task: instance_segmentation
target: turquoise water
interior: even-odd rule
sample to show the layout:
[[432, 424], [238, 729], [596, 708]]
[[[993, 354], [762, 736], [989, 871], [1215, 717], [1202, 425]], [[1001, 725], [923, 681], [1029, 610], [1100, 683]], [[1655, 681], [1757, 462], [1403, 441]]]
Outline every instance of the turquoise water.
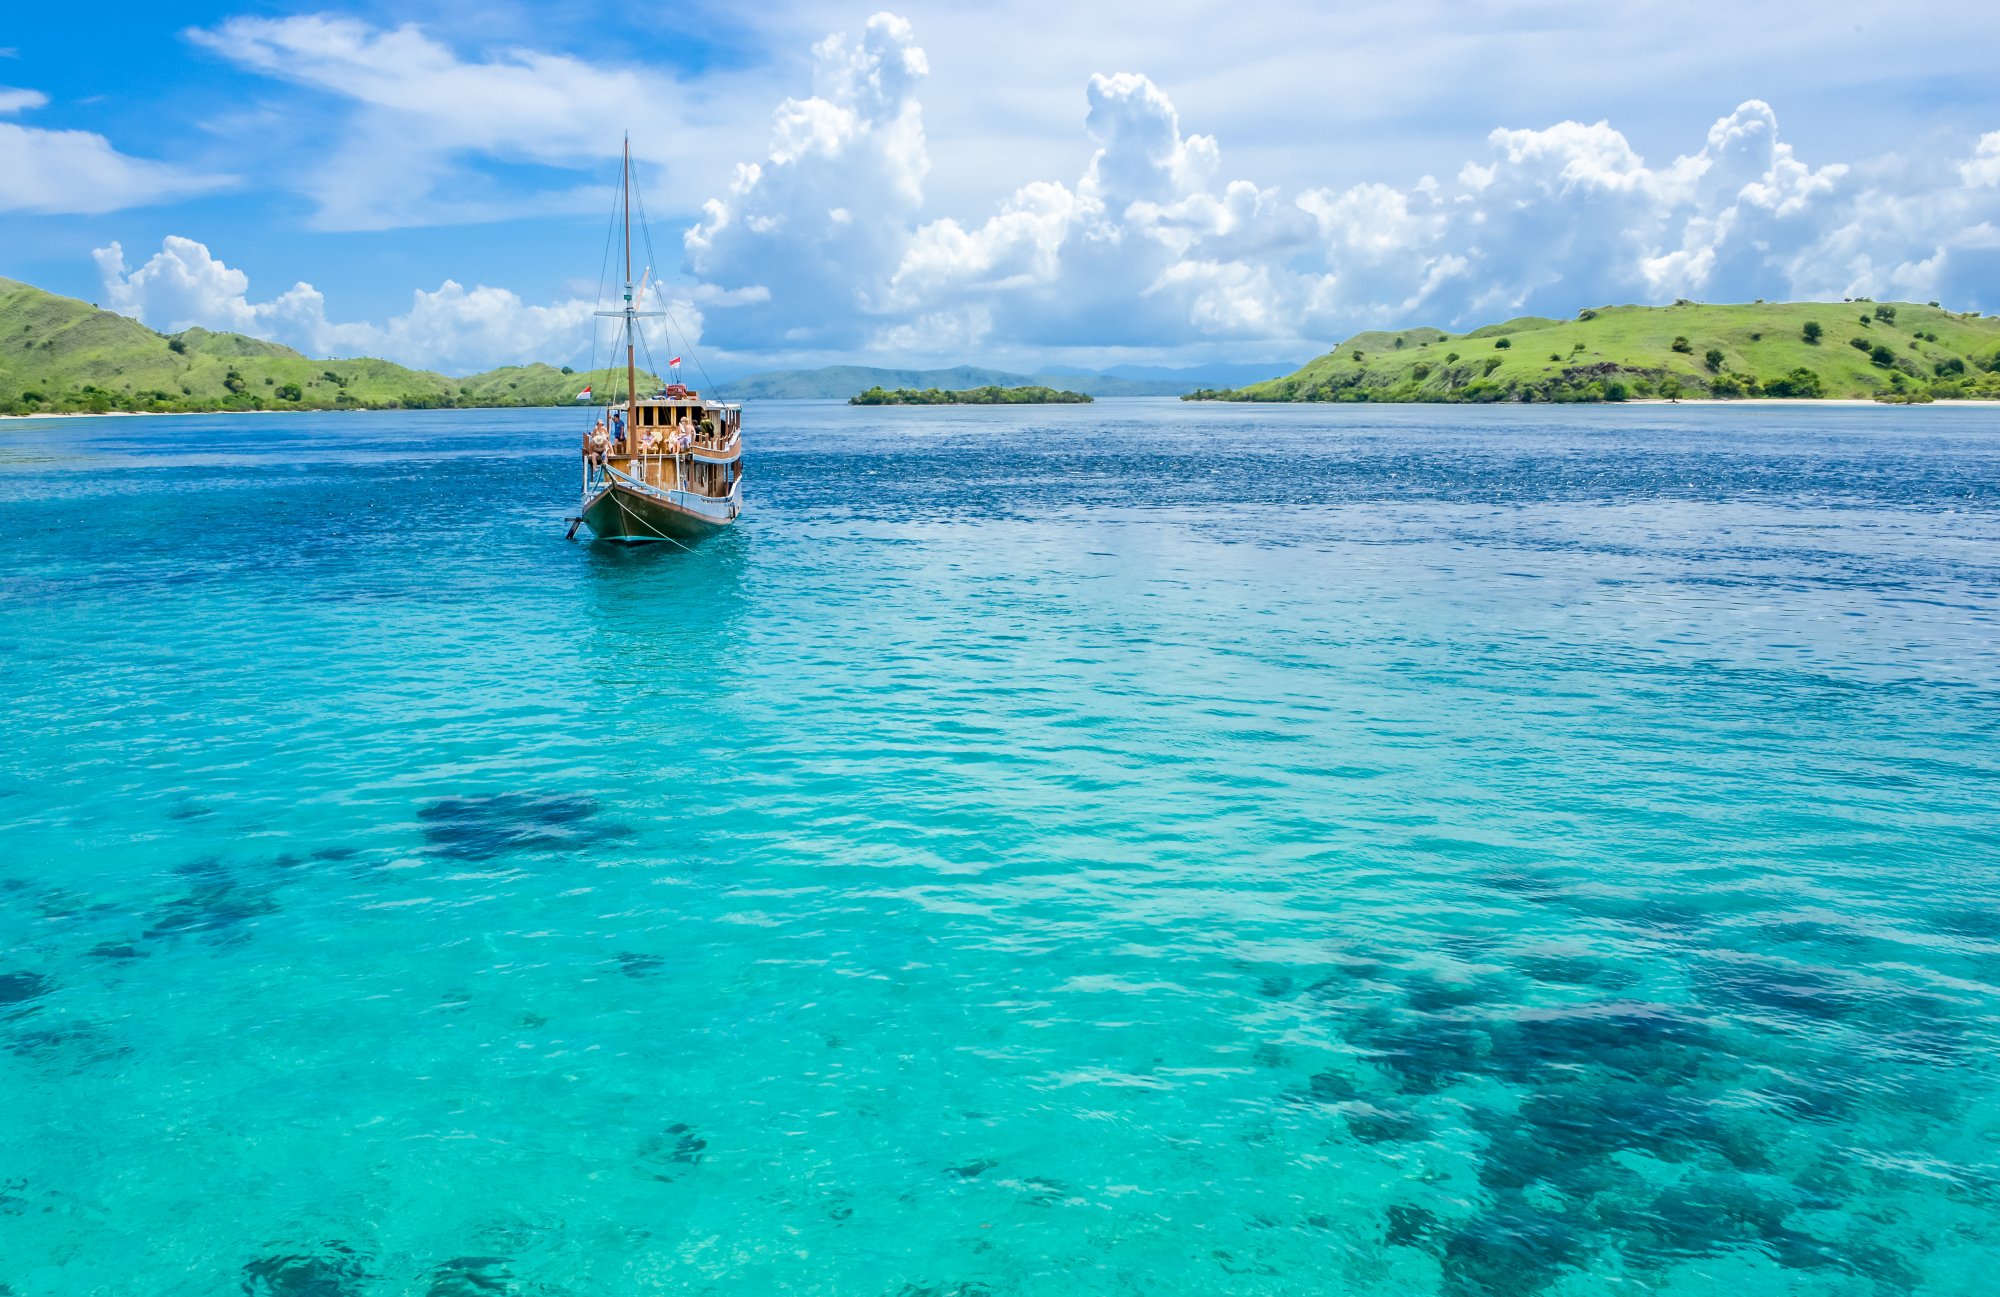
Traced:
[[692, 553], [568, 544], [574, 411], [78, 420], [0, 424], [0, 705], [0, 1291], [23, 1294], [1148, 1294], [1971, 1294], [1991, 1291], [2000, 1201], [2000, 420], [1984, 409], [1258, 409], [1112, 401], [1084, 408], [911, 410], [782, 403], [753, 409], [745, 523]]

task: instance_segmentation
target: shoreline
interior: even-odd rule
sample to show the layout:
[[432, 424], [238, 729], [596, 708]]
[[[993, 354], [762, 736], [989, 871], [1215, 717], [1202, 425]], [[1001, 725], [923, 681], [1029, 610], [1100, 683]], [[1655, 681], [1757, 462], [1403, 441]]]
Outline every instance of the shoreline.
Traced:
[[407, 408], [308, 408], [243, 410], [173, 411], [66, 411], [26, 414], [0, 414], [0, 420], [13, 419], [117, 418], [126, 417], [204, 417], [225, 415], [238, 416], [291, 416], [313, 414], [338, 414], [403, 413], [451, 410], [467, 411], [540, 409], [559, 410], [573, 407], [561, 405], [538, 406], [516, 405], [427, 407], [418, 411]]
[[[1877, 407], [1910, 409], [1928, 405], [1940, 408], [2000, 406], [2000, 398], [1958, 398], [1911, 404], [1863, 398], [1783, 398], [1761, 397], [1727, 398], [1705, 397], [1670, 400], [1658, 397], [1632, 398], [1622, 402], [1441, 402], [1188, 401], [1182, 397], [1103, 397], [1095, 401], [1153, 400], [1200, 404], [1252, 406], [1344, 405], [1504, 406], [1570, 404], [1607, 408], [1622, 406], [1754, 407]], [[406, 409], [287, 409], [180, 411], [67, 411], [27, 414], [0, 414], [0, 420], [24, 420], [244, 416], [290, 416], [312, 414], [422, 413], [451, 411], [544, 409], [560, 410], [572, 407], [552, 404], [548, 406], [452, 406], [413, 411]], [[1038, 403], [1022, 402], [995, 402], [999, 405], [1084, 404], [1073, 402]], [[768, 400], [816, 400], [834, 402], [841, 398], [764, 398]], [[931, 403], [882, 403], [885, 408], [890, 405], [927, 405]], [[960, 403], [939, 403], [940, 408]]]

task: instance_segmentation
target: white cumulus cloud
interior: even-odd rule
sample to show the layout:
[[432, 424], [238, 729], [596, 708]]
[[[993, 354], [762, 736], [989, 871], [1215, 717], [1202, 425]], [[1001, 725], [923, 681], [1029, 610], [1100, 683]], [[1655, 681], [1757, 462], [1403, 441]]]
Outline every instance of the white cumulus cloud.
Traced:
[[716, 300], [709, 327], [741, 346], [846, 348], [945, 357], [973, 343], [1013, 353], [1124, 349], [1193, 353], [1217, 344], [1262, 350], [1312, 348], [1362, 327], [1423, 322], [1458, 328], [1526, 312], [1567, 316], [1583, 306], [1629, 301], [1904, 294], [1988, 309], [2000, 306], [2000, 131], [1982, 138], [1960, 159], [1923, 165], [1891, 159], [1807, 162], [1780, 135], [1776, 110], [1752, 99], [1716, 120], [1692, 151], [1655, 162], [1609, 121], [1498, 128], [1450, 180], [1285, 188], [1227, 173], [1217, 138], [1188, 130], [1166, 89], [1138, 71], [1089, 77], [1075, 173], [1026, 182], [977, 219], [927, 210], [919, 79], [929, 66], [907, 21], [878, 14], [857, 42], [834, 36], [820, 46], [815, 96], [780, 104], [769, 157], [746, 165], [685, 238], [694, 272], [717, 290], [754, 284], [767, 294], [751, 310]]
[[[166, 163], [131, 157], [116, 150], [104, 136], [86, 131], [35, 128], [0, 122], [0, 211], [39, 214], [95, 214], [166, 202], [220, 189], [234, 183], [230, 177], [203, 173]], [[0, 87], [0, 114], [10, 115], [47, 106], [48, 96], [32, 89]]]
[[353, 112], [340, 122], [330, 154], [297, 171], [298, 186], [318, 204], [313, 224], [324, 229], [367, 230], [516, 218], [534, 213], [602, 211], [609, 195], [601, 184], [576, 186], [561, 180], [531, 194], [496, 188], [471, 163], [490, 160], [601, 172], [620, 152], [620, 131], [629, 128], [636, 158], [664, 163], [689, 135], [669, 73], [616, 62], [608, 65], [535, 49], [506, 49], [482, 59], [465, 59], [412, 23], [384, 29], [354, 18], [320, 14], [279, 18], [241, 17], [188, 33], [190, 40], [228, 61], [269, 77], [333, 94], [349, 102]]
[[[195, 326], [271, 339], [316, 357], [370, 355], [459, 375], [514, 362], [586, 363], [590, 356], [596, 304], [578, 297], [544, 305], [528, 304], [510, 290], [485, 286], [467, 288], [447, 278], [435, 291], [415, 290], [409, 311], [381, 322], [337, 322], [329, 318], [323, 293], [303, 281], [273, 298], [252, 301], [248, 275], [218, 259], [199, 241], [170, 235], [155, 254], [137, 268], [129, 268], [118, 242], [95, 251], [108, 307], [168, 333]], [[659, 364], [682, 345], [700, 340], [701, 315], [690, 299], [679, 295], [666, 301], [674, 324], [687, 333], [669, 332], [661, 321], [650, 321], [649, 343]], [[659, 309], [660, 298], [648, 296], [648, 309]], [[599, 363], [604, 363], [606, 342], [598, 350]], [[599, 336], [610, 339], [610, 321]]]
[[762, 289], [757, 302], [731, 312], [724, 342], [776, 343], [775, 333], [792, 346], [842, 346], [856, 343], [860, 320], [883, 309], [884, 291], [923, 201], [923, 179], [929, 167], [917, 90], [929, 67], [907, 21], [885, 13], [870, 18], [858, 38], [830, 35], [815, 48], [813, 95], [783, 100], [774, 112], [769, 152], [762, 161], [739, 165], [726, 193], [704, 203], [702, 218], [683, 238], [689, 263], [701, 278], [726, 290]]

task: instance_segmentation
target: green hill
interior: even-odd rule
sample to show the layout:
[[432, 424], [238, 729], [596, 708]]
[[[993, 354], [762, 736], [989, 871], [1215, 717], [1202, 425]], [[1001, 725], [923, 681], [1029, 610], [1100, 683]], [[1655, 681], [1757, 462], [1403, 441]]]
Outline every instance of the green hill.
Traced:
[[[166, 336], [126, 317], [0, 277], [0, 413], [133, 410], [162, 412], [210, 410], [483, 407], [569, 404], [587, 383], [601, 396], [622, 397], [626, 379], [622, 368], [572, 374], [544, 364], [508, 367], [460, 379], [375, 359], [314, 360], [276, 343], [198, 328]], [[640, 391], [649, 391], [659, 383], [653, 375], [640, 374]]]
[[1909, 303], [1878, 304], [1865, 300], [1837, 303], [1702, 304], [1683, 301], [1667, 307], [1616, 306], [1584, 311], [1570, 321], [1527, 316], [1454, 336], [1433, 328], [1362, 332], [1289, 376], [1233, 390], [1195, 392], [1188, 398], [1251, 401], [1370, 401], [1407, 402], [1596, 401], [1669, 396], [1700, 398], [1776, 397], [1905, 400], [2000, 398], [2000, 319]]

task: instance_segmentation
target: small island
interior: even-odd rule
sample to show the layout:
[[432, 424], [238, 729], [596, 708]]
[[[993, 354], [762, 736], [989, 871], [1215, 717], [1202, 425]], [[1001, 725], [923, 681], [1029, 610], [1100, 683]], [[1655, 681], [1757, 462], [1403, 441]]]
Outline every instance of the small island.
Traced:
[[1094, 397], [1086, 394], [1040, 386], [1001, 387], [991, 385], [956, 391], [933, 388], [920, 390], [905, 388], [890, 390], [875, 386], [848, 399], [850, 405], [990, 405], [1013, 404], [1068, 404], [1091, 403]]

